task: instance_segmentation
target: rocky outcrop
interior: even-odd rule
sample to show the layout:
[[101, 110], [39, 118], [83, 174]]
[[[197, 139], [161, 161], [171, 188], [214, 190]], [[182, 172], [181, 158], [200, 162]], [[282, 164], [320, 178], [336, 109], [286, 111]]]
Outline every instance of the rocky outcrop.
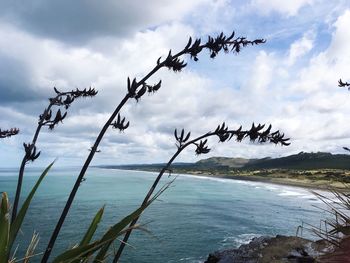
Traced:
[[303, 263], [309, 263], [316, 262], [316, 258], [322, 255], [328, 248], [328, 244], [323, 241], [318, 241], [314, 242], [309, 240], [298, 237], [294, 237], [277, 235], [276, 237], [266, 237], [266, 236], [254, 238], [249, 244], [242, 245], [236, 249], [231, 249], [215, 252], [209, 256], [205, 263], [266, 263], [288, 262]]

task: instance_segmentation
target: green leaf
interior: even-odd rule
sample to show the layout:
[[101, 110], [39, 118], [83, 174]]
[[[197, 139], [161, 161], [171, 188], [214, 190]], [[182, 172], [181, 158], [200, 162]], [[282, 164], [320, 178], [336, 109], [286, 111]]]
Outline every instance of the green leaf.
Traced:
[[[118, 230], [121, 231], [132, 221], [140, 216], [143, 210], [144, 210], [155, 200], [167, 189], [176, 178], [175, 178], [170, 182], [168, 183], [159, 190], [145, 205], [140, 207], [139, 209], [134, 212], [135, 214], [138, 210], [142, 211], [140, 212], [132, 218], [128, 218], [129, 219], [130, 219], [123, 228], [119, 230], [117, 224], [108, 231], [106, 233], [103, 237], [102, 240], [104, 239], [108, 240], [112, 236], [114, 232]], [[94, 260], [94, 263], [99, 263], [104, 261], [109, 248], [113, 241], [116, 237], [109, 242], [104, 245], [99, 252]], [[126, 219], [127, 219], [127, 217], [126, 216], [121, 222]]]
[[[105, 233], [101, 239], [90, 244], [85, 245], [70, 249], [56, 257], [52, 263], [68, 263], [74, 261], [75, 259], [79, 259], [84, 257], [90, 254], [92, 254], [98, 250], [103, 247], [104, 248], [108, 244], [107, 250], [108, 250], [109, 244], [115, 240], [118, 236], [124, 233], [123, 230], [129, 225], [132, 220], [140, 215], [148, 205], [141, 207], [136, 210], [127, 216], [123, 218], [123, 219], [113, 226]], [[94, 262], [98, 262], [99, 256], [105, 258], [105, 252], [104, 253], [99, 253], [98, 258], [97, 256]]]
[[96, 214], [88, 229], [79, 245], [79, 246], [88, 245], [91, 240], [98, 226], [98, 225], [102, 218], [104, 211], [104, 205]]
[[125, 233], [125, 230], [130, 223], [136, 218], [140, 216], [143, 211], [155, 200], [162, 194], [175, 179], [166, 185], [167, 186], [160, 189], [144, 206], [142, 206], [124, 218], [112, 227], [105, 233], [101, 239], [90, 244], [76, 247], [68, 250], [58, 256], [54, 259], [53, 263], [69, 263], [73, 262], [77, 259], [83, 259], [86, 257], [91, 255], [100, 249], [102, 249], [95, 258], [94, 262], [101, 263], [105, 258], [110, 245], [117, 237]]
[[2, 195], [0, 211], [0, 263], [6, 263], [9, 256], [10, 249], [9, 246], [9, 239], [10, 225], [9, 204], [8, 197], [6, 192], [3, 192]]
[[[104, 211], [104, 205], [96, 214], [88, 229], [79, 245], [77, 246], [80, 247], [89, 244], [98, 226], [98, 225], [102, 218]], [[91, 254], [88, 253], [85, 257], [84, 259], [78, 259], [72, 262], [76, 263], [79, 263], [86, 262]]]
[[16, 217], [14, 221], [11, 225], [10, 234], [9, 249], [11, 249], [14, 241], [15, 241], [18, 232], [21, 226], [25, 216], [28, 208], [35, 193], [44, 178], [54, 163], [53, 161], [43, 172], [34, 186], [23, 204]]
[[102, 238], [101, 241], [106, 241], [110, 240], [110, 241], [104, 244], [104, 245], [99, 252], [94, 260], [94, 262], [98, 263], [102, 262], [105, 258], [109, 248], [111, 244], [116, 238], [116, 237], [120, 235], [123, 229], [129, 225], [134, 219], [140, 216], [143, 211], [147, 208], [150, 203], [150, 202], [146, 205], [141, 207], [128, 216], [123, 219], [117, 224], [115, 225], [106, 232]]

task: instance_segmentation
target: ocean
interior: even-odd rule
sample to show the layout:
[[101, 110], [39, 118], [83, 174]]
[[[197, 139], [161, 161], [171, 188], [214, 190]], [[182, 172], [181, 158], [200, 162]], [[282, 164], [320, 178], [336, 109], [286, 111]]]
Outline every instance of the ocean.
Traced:
[[[327, 214], [320, 209], [323, 205], [308, 189], [254, 182], [186, 175], [179, 175], [171, 186], [142, 215], [140, 222], [147, 231], [138, 230], [134, 231], [122, 256], [121, 262], [159, 263], [182, 262], [188, 263], [203, 262], [210, 253], [220, 249], [237, 247], [248, 242], [254, 237], [264, 235], [295, 235], [298, 227], [304, 223], [319, 226], [321, 220], [326, 218]], [[104, 216], [95, 237], [99, 237], [110, 226], [138, 207], [156, 176], [156, 173], [95, 168], [90, 168], [84, 181], [81, 186], [54, 248], [53, 256], [79, 242], [98, 209], [105, 205]], [[45, 248], [49, 237], [58, 219], [79, 170], [74, 168], [66, 169], [53, 168], [44, 180], [33, 200], [23, 225], [18, 241], [17, 258], [22, 257], [34, 231], [40, 233], [40, 241], [36, 252], [40, 254]], [[7, 191], [12, 202], [17, 181], [17, 169], [0, 169], [0, 192]], [[26, 196], [40, 174], [40, 169], [27, 169], [24, 180], [22, 197]], [[317, 239], [311, 232], [305, 229], [302, 233], [305, 238]], [[161, 185], [173, 179], [175, 175], [165, 175]], [[40, 262], [39, 255], [30, 262]]]

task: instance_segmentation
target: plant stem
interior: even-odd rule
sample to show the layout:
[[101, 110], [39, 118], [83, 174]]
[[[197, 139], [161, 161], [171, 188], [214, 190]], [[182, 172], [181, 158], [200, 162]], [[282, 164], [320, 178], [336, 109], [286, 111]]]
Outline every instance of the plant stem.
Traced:
[[62, 213], [52, 235], [49, 242], [44, 255], [41, 262], [47, 262], [50, 255], [55, 242], [62, 226], [70, 208], [82, 180], [90, 163], [92, 160], [97, 150], [98, 146], [102, 139], [105, 133], [113, 121], [120, 110], [128, 100], [130, 97], [128, 93], [122, 100], [118, 106], [112, 114], [101, 130], [82, 168], [78, 176], [71, 192]]
[[[48, 260], [56, 240], [63, 224], [70, 208], [74, 199], [81, 182], [92, 160], [105, 133], [124, 105], [132, 96], [128, 93], [123, 99], [112, 114], [101, 130], [79, 174], [60, 217], [48, 244], [43, 257], [41, 263], [46, 263]], [[164, 67], [165, 63], [161, 62], [154, 67], [150, 72], [137, 83], [136, 87], [139, 87], [161, 68]], [[172, 57], [176, 58], [186, 53], [187, 51], [183, 50]]]
[[[127, 93], [124, 98], [117, 107], [103, 127], [98, 136], [78, 176], [61, 215], [49, 242], [44, 255], [41, 262], [46, 263], [50, 255], [56, 240], [63, 224], [74, 199], [81, 182], [94, 156], [103, 137], [109, 126], [110, 126], [120, 110], [129, 99], [134, 97], [134, 94]], [[190, 51], [200, 50], [195, 52], [195, 55], [199, 54], [204, 47], [210, 49], [209, 43], [203, 45], [199, 45], [200, 41], [199, 39], [198, 46], [190, 48], [191, 40], [190, 38], [187, 46], [181, 51], [174, 55], [169, 54], [167, 58], [161, 63], [159, 58], [156, 66], [132, 88], [136, 89], [132, 92], [136, 92], [138, 87], [145, 84], [145, 81], [149, 78], [161, 68], [165, 66], [174, 71], [179, 71], [186, 66], [182, 61], [178, 61], [177, 58], [187, 53], [193, 55]], [[232, 37], [226, 40], [226, 44], [224, 43], [219, 43], [219, 50], [222, 50], [222, 45], [233, 44], [240, 46], [244, 46], [250, 44], [257, 43], [240, 38], [231, 41], [233, 34]], [[225, 42], [225, 38], [223, 39], [218, 39], [218, 42]], [[261, 40], [259, 43], [263, 43], [265, 41]], [[234, 52], [238, 53], [239, 49]]]
[[[250, 131], [241, 131], [241, 128], [234, 130], [229, 130], [223, 125], [220, 127], [219, 125], [215, 132], [209, 132], [185, 143], [180, 143], [177, 150], [160, 172], [148, 192], [141, 205], [141, 207], [148, 202], [150, 198], [157, 186], [161, 178], [165, 172], [176, 158], [184, 149], [190, 145], [194, 145], [198, 147], [197, 142], [214, 135], [219, 137], [221, 142], [220, 134], [221, 136], [223, 131], [227, 134], [231, 134], [230, 140], [234, 134], [237, 136], [237, 140], [240, 141], [244, 138], [249, 136], [249, 134], [253, 132], [255, 133], [254, 138], [250, 137], [254, 141], [258, 139], [261, 143], [260, 136], [264, 136], [264, 142], [269, 141], [276, 144], [280, 142], [283, 146], [285, 142], [282, 135], [281, 137], [278, 132], [270, 133], [271, 125], [265, 132], [259, 132], [264, 126], [259, 125], [255, 128], [254, 123]], [[129, 238], [134, 225], [138, 222], [139, 216], [130, 223], [129, 228], [126, 233], [124, 237], [114, 258], [113, 263], [117, 263]], [[277, 133], [277, 141], [274, 137]], [[258, 127], [262, 127], [257, 130], [255, 129]], [[226, 137], [225, 141], [230, 137]], [[238, 136], [242, 137], [239, 140]], [[243, 137], [240, 136], [243, 134]]]
[[[15, 198], [12, 210], [11, 224], [15, 219], [17, 215], [18, 206], [19, 202], [22, 185], [25, 167], [27, 163], [26, 155], [24, 155], [21, 164], [19, 171], [17, 186], [16, 191]], [[58, 94], [51, 100], [50, 101], [49, 106], [44, 110], [43, 114], [39, 118], [38, 125], [34, 134], [31, 144], [34, 147], [38, 139], [41, 129], [45, 124], [44, 121], [52, 107], [53, 106], [55, 105], [55, 101], [59, 99], [60, 97], [69, 95], [73, 92], [62, 92]]]
[[[186, 143], [180, 147], [178, 149], [170, 159], [168, 162], [162, 169], [155, 180], [153, 184], [149, 190], [141, 205], [141, 207], [148, 203], [148, 202], [150, 198], [157, 186], [160, 180], [164, 173], [168, 170], [172, 163], [183, 150], [188, 146], [204, 138], [214, 135], [217, 135], [213, 132], [210, 132], [198, 137]], [[117, 263], [129, 238], [131, 234], [132, 230], [132, 228], [137, 222], [139, 218], [140, 217], [137, 217], [130, 223], [129, 228], [124, 237], [122, 242], [121, 242], [117, 252], [114, 258], [113, 263]]]
[[[17, 185], [15, 198], [12, 211], [11, 223], [13, 223], [17, 215], [18, 206], [19, 202], [24, 172], [27, 161], [26, 156], [24, 154], [19, 171], [18, 180]], [[34, 147], [36, 143], [40, 132], [42, 127], [43, 127], [43, 122], [46, 116], [53, 105], [51, 102], [48, 107], [44, 113], [42, 118], [40, 118], [39, 122], [31, 143]]]

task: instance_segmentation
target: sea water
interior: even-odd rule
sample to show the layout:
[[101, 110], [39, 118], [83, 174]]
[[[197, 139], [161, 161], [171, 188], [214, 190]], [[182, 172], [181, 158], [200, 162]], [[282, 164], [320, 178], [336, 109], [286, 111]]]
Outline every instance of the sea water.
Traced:
[[[174, 262], [203, 262], [209, 253], [222, 249], [235, 247], [248, 242], [254, 237], [264, 235], [295, 235], [298, 227], [304, 223], [319, 226], [321, 220], [328, 215], [319, 208], [323, 204], [306, 189], [255, 182], [185, 175], [180, 175], [162, 195], [145, 211], [140, 220], [141, 225], [148, 231], [137, 230], [133, 232], [120, 262], [151, 262], [155, 263]], [[94, 168], [90, 168], [79, 190], [73, 205], [66, 219], [53, 251], [53, 256], [79, 243], [97, 210], [105, 204], [105, 212], [95, 237], [99, 237], [113, 224], [138, 207], [156, 176], [156, 173]], [[78, 169], [59, 169], [53, 168], [49, 173], [38, 190], [31, 204], [19, 235], [17, 254], [17, 259], [23, 255], [34, 231], [40, 233], [40, 241], [36, 253], [42, 252], [57, 221], [78, 173]], [[0, 192], [7, 191], [13, 202], [17, 179], [17, 169], [0, 169]], [[24, 179], [22, 197], [26, 196], [40, 174], [40, 169], [27, 169]], [[160, 186], [174, 179], [174, 175], [164, 175]], [[316, 239], [311, 232], [304, 230], [303, 237]], [[31, 261], [40, 263], [40, 256]]]

